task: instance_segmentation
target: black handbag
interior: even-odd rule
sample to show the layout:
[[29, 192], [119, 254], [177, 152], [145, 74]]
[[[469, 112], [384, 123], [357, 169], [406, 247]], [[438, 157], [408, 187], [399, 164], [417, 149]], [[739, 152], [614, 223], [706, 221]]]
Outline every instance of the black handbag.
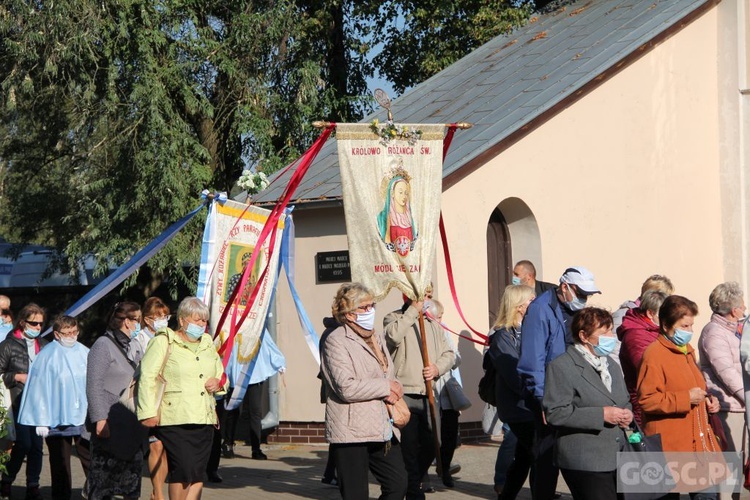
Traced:
[[[644, 433], [638, 424], [633, 420], [630, 425], [630, 429], [625, 430], [625, 434], [626, 438], [621, 451], [623, 452], [652, 453], [657, 453], [661, 456], [657, 461], [662, 471], [667, 471], [666, 458], [663, 454], [663, 448], [660, 434], [656, 434], [648, 436]], [[654, 500], [662, 498], [669, 491], [655, 491], [650, 493], [623, 492], [621, 493], [624, 500]], [[620, 471], [618, 466], [618, 494], [620, 491], [620, 479], [619, 475]], [[648, 459], [653, 462], [653, 456]]]
[[622, 451], [629, 452], [663, 452], [661, 437], [660, 433], [649, 436], [645, 435], [645, 434], [637, 423], [633, 420], [631, 423], [630, 427], [625, 433], [627, 438], [624, 447]]

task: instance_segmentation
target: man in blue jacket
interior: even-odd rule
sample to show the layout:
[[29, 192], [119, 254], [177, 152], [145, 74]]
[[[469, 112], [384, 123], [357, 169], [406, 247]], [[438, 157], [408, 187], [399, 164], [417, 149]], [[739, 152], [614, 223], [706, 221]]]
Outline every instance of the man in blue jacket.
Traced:
[[579, 266], [567, 268], [561, 277], [559, 286], [545, 292], [539, 296], [529, 305], [523, 324], [521, 336], [521, 353], [518, 364], [518, 371], [522, 379], [527, 395], [529, 406], [536, 416], [536, 472], [532, 486], [532, 495], [535, 500], [549, 500], [554, 498], [557, 482], [558, 470], [553, 464], [552, 446], [554, 441], [554, 436], [544, 420], [541, 403], [544, 393], [544, 383], [547, 364], [563, 353], [573, 341], [570, 329], [571, 320], [574, 314], [585, 307], [589, 296], [600, 292], [594, 281], [594, 275], [586, 268]]

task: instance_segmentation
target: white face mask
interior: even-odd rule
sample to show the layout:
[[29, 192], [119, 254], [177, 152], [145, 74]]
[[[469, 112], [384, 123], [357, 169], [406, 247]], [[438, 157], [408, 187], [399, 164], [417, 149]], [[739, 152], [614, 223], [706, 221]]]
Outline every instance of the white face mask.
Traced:
[[168, 320], [164, 319], [159, 319], [161, 320], [154, 320], [153, 323], [154, 330], [155, 332], [167, 327], [168, 325]]
[[63, 346], [69, 348], [73, 347], [77, 342], [77, 337], [64, 337], [62, 336], [57, 338], [58, 342]]
[[375, 315], [375, 311], [374, 306], [369, 312], [361, 313], [356, 314], [357, 318], [354, 322], [361, 327], [366, 330], [372, 330], [374, 327]]

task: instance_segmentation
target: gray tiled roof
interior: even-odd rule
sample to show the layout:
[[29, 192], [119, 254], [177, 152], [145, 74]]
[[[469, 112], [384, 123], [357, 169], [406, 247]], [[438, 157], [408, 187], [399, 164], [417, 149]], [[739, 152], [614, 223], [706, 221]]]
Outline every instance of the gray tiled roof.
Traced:
[[[611, 71], [620, 63], [700, 9], [714, 4], [716, 0], [581, 0], [548, 14], [542, 15], [510, 35], [497, 37], [392, 102], [395, 121], [403, 123], [471, 122], [473, 129], [457, 131], [443, 167], [443, 178], [460, 170], [480, 155], [540, 117], [606, 72]], [[341, 198], [341, 189], [335, 139], [329, 139], [298, 188], [293, 201], [297, 203]], [[288, 172], [255, 198], [256, 203], [273, 202], [280, 196], [289, 176]], [[382, 110], [362, 120], [368, 122], [375, 118], [386, 120]]]

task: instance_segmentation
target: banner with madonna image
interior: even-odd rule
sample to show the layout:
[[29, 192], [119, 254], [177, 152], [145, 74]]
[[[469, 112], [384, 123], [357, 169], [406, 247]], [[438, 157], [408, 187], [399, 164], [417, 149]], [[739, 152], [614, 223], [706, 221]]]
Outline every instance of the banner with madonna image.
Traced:
[[380, 124], [376, 121], [369, 124], [337, 124], [336, 134], [341, 175], [352, 279], [362, 283], [372, 290], [375, 300], [382, 300], [394, 286], [411, 299], [423, 298], [424, 291], [430, 283], [437, 238], [442, 188], [442, 151], [445, 126], [441, 124]]
[[[204, 232], [197, 296], [210, 307], [209, 331], [216, 337], [217, 347], [228, 338], [232, 310], [220, 333], [215, 331], [225, 308], [232, 306], [228, 302], [234, 290], [240, 283], [244, 269], [251, 259], [262, 229], [270, 214], [269, 210], [229, 200], [223, 204], [212, 203]], [[284, 221], [283, 215], [277, 225], [273, 252], [269, 252], [270, 236], [266, 239], [251, 270], [245, 288], [237, 296], [235, 301], [238, 319], [245, 310], [250, 296], [264, 269], [268, 264], [268, 269], [249, 313], [237, 331], [230, 363], [241, 367], [249, 364], [258, 351], [259, 341], [276, 284]]]

